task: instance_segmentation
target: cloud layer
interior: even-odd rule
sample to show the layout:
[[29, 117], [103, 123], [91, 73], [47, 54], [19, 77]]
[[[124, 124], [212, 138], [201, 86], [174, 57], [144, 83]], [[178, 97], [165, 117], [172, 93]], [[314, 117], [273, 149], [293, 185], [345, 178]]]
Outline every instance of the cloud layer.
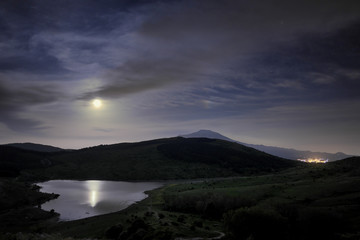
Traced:
[[[287, 130], [301, 135], [300, 131], [315, 132], [321, 122], [330, 121], [320, 134], [339, 135], [352, 140], [359, 137], [341, 123], [348, 122], [355, 129], [353, 122], [360, 121], [359, 115], [353, 113], [355, 108], [359, 106], [360, 50], [360, 4], [356, 0], [300, 1], [237, 1], [233, 0], [165, 1], [57, 1], [47, 2], [34, 0], [25, 5], [20, 1], [1, 1], [0, 6], [0, 122], [13, 132], [32, 132], [52, 134], [70, 126], [58, 126], [59, 122], [69, 122], [69, 118], [85, 122], [77, 134], [86, 137], [90, 128], [110, 135], [119, 123], [120, 115], [137, 118], [121, 124], [135, 128], [134, 121], [143, 126], [141, 130], [158, 129], [152, 123], [157, 122], [167, 126], [184, 126], [173, 130], [164, 128], [162, 132], [191, 131], [183, 123], [196, 122], [199, 128], [203, 128], [200, 123], [211, 126], [220, 119], [230, 125], [217, 129], [239, 134], [246, 128], [260, 140], [269, 132], [284, 136], [282, 142], [288, 142]], [[97, 97], [113, 103], [106, 114], [108, 127], [85, 119], [91, 115], [86, 102]], [[283, 129], [277, 126], [279, 122], [297, 124], [300, 130], [295, 131], [285, 124]], [[302, 135], [294, 144], [307, 142]], [[49, 106], [62, 106], [61, 110], [54, 109]]]

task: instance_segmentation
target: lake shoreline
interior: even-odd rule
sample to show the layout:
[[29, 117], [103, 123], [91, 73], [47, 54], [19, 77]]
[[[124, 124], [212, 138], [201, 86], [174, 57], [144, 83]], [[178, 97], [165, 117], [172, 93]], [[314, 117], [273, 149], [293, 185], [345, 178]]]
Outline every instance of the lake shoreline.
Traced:
[[0, 181], [0, 195], [5, 196], [1, 199], [0, 220], [1, 223], [0, 228], [0, 232], [32, 231], [37, 228], [49, 219], [55, 220], [59, 215], [53, 211], [47, 211], [40, 209], [40, 205], [59, 197], [59, 194], [44, 193], [39, 191], [40, 188], [35, 183], [29, 183], [19, 182], [13, 179], [1, 178]]

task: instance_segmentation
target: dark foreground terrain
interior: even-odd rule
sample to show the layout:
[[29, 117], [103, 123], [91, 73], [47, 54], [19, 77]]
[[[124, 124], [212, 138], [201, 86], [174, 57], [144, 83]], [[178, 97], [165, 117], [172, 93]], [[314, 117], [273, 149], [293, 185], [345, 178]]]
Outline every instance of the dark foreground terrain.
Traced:
[[48, 212], [41, 209], [38, 207], [45, 202], [57, 198], [58, 194], [51, 194], [39, 192], [39, 188], [33, 184], [28, 184], [7, 178], [0, 178], [0, 232], [15, 232], [28, 231], [32, 232], [37, 230], [36, 227], [41, 225], [46, 221], [57, 220], [58, 214], [54, 212]]
[[360, 159], [356, 157], [322, 165], [312, 165], [300, 166], [271, 174], [221, 179], [210, 179], [199, 182], [192, 182], [173, 184], [149, 192], [150, 197], [120, 212], [74, 221], [56, 223], [47, 219], [41, 222], [22, 225], [21, 234], [16, 221], [12, 226], [2, 230], [2, 239], [22, 239], [26, 238], [41, 239], [88, 238], [107, 239], [190, 239], [194, 238], [223, 239], [326, 239], [360, 239]]

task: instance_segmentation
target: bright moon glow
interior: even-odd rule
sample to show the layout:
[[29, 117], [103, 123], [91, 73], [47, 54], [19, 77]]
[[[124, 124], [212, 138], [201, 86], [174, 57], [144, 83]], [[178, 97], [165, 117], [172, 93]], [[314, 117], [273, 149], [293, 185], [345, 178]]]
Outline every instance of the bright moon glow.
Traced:
[[102, 105], [102, 101], [99, 99], [95, 99], [92, 101], [92, 105], [96, 108], [100, 108]]

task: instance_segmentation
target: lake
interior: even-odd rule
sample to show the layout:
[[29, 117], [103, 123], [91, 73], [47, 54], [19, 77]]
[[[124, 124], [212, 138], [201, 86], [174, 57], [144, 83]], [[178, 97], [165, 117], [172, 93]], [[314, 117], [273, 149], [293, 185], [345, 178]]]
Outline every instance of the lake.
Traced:
[[112, 181], [89, 180], [85, 181], [61, 180], [53, 180], [36, 184], [42, 188], [41, 191], [43, 192], [61, 194], [58, 198], [45, 203], [40, 207], [43, 209], [49, 211], [53, 209], [60, 214], [60, 220], [65, 221], [74, 220], [99, 215], [119, 211], [138, 201], [144, 200], [147, 196], [144, 192], [150, 190], [163, 186], [165, 183], [153, 182], [134, 182]]

